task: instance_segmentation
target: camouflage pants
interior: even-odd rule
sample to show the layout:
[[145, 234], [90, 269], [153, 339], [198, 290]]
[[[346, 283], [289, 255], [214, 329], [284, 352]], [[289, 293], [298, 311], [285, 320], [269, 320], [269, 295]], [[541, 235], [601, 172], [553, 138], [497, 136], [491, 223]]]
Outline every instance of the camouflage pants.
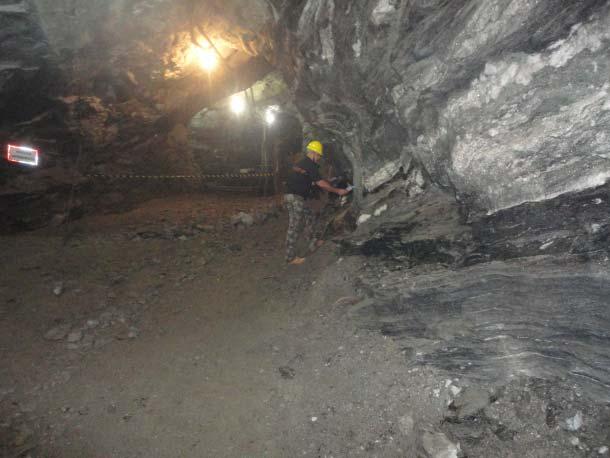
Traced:
[[286, 194], [284, 197], [284, 203], [289, 215], [289, 223], [286, 241], [286, 260], [290, 263], [296, 256], [296, 245], [300, 235], [303, 231], [308, 241], [314, 242], [315, 218], [311, 209], [306, 205], [305, 201], [302, 197], [292, 194]]

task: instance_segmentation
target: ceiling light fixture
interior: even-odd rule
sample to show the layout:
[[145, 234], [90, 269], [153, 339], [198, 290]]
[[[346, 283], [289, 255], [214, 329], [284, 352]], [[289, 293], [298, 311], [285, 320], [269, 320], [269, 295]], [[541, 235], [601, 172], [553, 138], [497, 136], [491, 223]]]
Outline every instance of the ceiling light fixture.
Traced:
[[265, 117], [265, 122], [270, 126], [274, 124], [277, 118], [277, 112], [279, 111], [279, 107], [276, 105], [272, 105], [274, 106], [270, 106], [266, 109], [264, 119]]
[[196, 59], [199, 65], [205, 70], [209, 72], [215, 69], [218, 65], [219, 60], [217, 54], [211, 49], [206, 49], [198, 47], [195, 47], [193, 52]]
[[246, 103], [245, 98], [243, 93], [237, 93], [239, 94], [234, 94], [231, 98], [230, 102], [230, 106], [231, 110], [234, 114], [239, 115], [245, 111], [246, 107]]

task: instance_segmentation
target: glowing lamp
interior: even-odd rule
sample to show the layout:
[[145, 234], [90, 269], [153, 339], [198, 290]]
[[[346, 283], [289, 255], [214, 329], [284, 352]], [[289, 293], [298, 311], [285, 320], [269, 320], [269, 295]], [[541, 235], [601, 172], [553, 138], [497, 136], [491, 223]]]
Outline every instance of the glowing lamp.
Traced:
[[268, 107], [265, 112], [264, 118], [266, 123], [270, 126], [274, 124], [276, 120], [277, 114], [278, 110], [279, 112], [279, 108], [277, 105], [273, 105]]
[[218, 63], [218, 57], [215, 52], [211, 49], [195, 48], [194, 52], [197, 60], [199, 64], [204, 70], [211, 71], [217, 67]]
[[8, 145], [6, 157], [8, 161], [32, 166], [37, 166], [39, 162], [39, 154], [38, 150], [31, 148], [23, 146]]
[[230, 104], [231, 111], [235, 114], [238, 115], [242, 114], [245, 111], [246, 107], [246, 102], [243, 94], [236, 94], [231, 97]]
[[274, 111], [270, 109], [267, 109], [265, 113], [265, 120], [268, 125], [272, 125], [274, 124], [276, 119], [276, 115]]

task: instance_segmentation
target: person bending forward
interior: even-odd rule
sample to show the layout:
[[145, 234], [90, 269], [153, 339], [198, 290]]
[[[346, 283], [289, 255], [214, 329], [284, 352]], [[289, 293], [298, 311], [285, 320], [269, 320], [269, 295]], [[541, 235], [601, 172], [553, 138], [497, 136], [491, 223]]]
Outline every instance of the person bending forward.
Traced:
[[300, 235], [303, 230], [312, 247], [317, 243], [314, 232], [315, 223], [313, 211], [306, 202], [312, 195], [313, 187], [316, 186], [325, 191], [342, 196], [347, 195], [350, 191], [333, 187], [327, 180], [321, 178], [319, 170], [319, 164], [323, 156], [323, 145], [318, 141], [313, 141], [308, 144], [305, 157], [294, 166], [290, 172], [287, 181], [287, 191], [284, 197], [284, 202], [289, 214], [289, 223], [286, 241], [286, 261], [291, 264], [302, 264], [306, 258], [296, 257], [296, 245]]

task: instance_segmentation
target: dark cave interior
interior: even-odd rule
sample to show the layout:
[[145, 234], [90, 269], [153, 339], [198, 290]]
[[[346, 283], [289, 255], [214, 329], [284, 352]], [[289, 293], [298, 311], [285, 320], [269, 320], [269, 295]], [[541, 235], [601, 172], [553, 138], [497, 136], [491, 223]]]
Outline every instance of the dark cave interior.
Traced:
[[[455, 458], [608, 456], [610, 443], [610, 161], [610, 3], [606, 0], [356, 0], [0, 0], [0, 252], [0, 457], [361, 456]], [[301, 266], [286, 265], [284, 253], [290, 206], [284, 207], [288, 179], [312, 139], [323, 143], [322, 177], [351, 194], [342, 197], [320, 191], [306, 205], [316, 216], [319, 246], [299, 242], [307, 262]]]

